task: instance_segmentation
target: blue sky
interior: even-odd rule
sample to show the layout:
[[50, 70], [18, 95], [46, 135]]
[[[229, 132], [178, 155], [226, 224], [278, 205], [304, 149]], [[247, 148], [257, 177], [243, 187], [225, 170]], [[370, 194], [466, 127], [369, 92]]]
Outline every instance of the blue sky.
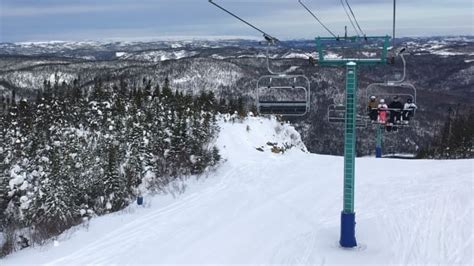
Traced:
[[[260, 38], [259, 34], [211, 5], [207, 0], [0, 0], [0, 42], [67, 40], [81, 41], [86, 40], [148, 40], [233, 37]], [[398, 36], [474, 35], [474, 9], [472, 0], [398, 0]], [[276, 37], [283, 39], [311, 38], [315, 36], [328, 34], [299, 6], [296, 0], [215, 0]], [[350, 0], [362, 28], [368, 34], [391, 34], [392, 0]], [[342, 35], [345, 24], [351, 28], [339, 0], [305, 0], [304, 2], [335, 32]]]

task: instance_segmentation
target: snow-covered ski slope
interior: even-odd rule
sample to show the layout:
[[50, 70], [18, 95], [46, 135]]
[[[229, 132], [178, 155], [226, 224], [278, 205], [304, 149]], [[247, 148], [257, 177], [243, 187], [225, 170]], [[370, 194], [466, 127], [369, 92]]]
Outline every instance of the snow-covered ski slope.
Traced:
[[[11, 255], [1, 261], [0, 265], [25, 264], [68, 265], [101, 264], [120, 264], [127, 265], [150, 264], [285, 264], [343, 265], [473, 265], [473, 217], [474, 211], [473, 160], [445, 161], [405, 160], [363, 158], [357, 159], [355, 204], [357, 215], [356, 232], [359, 248], [347, 250], [338, 247], [340, 215], [342, 207], [342, 188], [343, 158], [305, 153], [298, 133], [288, 125], [282, 126], [274, 120], [250, 118], [242, 123], [221, 122], [221, 131], [218, 142], [226, 162], [207, 178], [187, 180], [187, 192], [175, 198], [169, 195], [146, 196], [146, 207], [131, 206], [122, 212], [93, 219], [87, 228], [81, 226], [59, 237], [56, 242], [43, 247], [30, 248]], [[271, 153], [267, 141], [293, 144], [297, 146], [283, 154]], [[264, 145], [264, 152], [255, 149]]]

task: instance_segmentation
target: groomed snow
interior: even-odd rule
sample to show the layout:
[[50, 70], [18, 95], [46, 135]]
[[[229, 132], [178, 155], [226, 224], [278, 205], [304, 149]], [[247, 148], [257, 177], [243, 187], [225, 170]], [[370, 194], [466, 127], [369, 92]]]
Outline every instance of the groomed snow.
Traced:
[[[1, 265], [28, 264], [68, 265], [81, 264], [122, 264], [126, 265], [149, 264], [268, 264], [359, 265], [440, 265], [473, 265], [473, 160], [445, 161], [403, 160], [363, 158], [357, 159], [355, 204], [357, 215], [356, 232], [359, 248], [347, 250], [338, 247], [340, 214], [342, 206], [342, 184], [343, 158], [306, 153], [295, 130], [276, 121], [249, 118], [242, 123], [220, 122], [221, 131], [218, 143], [226, 160], [217, 171], [204, 178], [188, 180], [186, 193], [174, 198], [169, 195], [147, 196], [145, 207], [131, 206], [122, 212], [93, 219], [87, 228], [81, 226], [59, 237], [55, 242], [43, 247], [30, 248], [11, 255], [1, 261]], [[273, 154], [266, 143], [270, 141], [281, 145], [285, 142], [297, 146], [283, 154]], [[264, 145], [263, 152], [255, 149]]]

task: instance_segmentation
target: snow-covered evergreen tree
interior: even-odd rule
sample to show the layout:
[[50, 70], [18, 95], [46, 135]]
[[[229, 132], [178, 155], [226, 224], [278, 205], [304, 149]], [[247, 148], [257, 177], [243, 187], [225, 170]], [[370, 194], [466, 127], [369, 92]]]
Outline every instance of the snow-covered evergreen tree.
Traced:
[[61, 166], [62, 162], [61, 158], [64, 154], [60, 146], [60, 143], [55, 143], [52, 148], [51, 157], [51, 171], [48, 176], [42, 181], [42, 185], [40, 193], [41, 197], [40, 198], [41, 205], [39, 212], [34, 217], [34, 223], [45, 230], [49, 233], [54, 234], [61, 232], [76, 222], [79, 214], [79, 209], [75, 201], [77, 191], [73, 180], [67, 176], [67, 171]]

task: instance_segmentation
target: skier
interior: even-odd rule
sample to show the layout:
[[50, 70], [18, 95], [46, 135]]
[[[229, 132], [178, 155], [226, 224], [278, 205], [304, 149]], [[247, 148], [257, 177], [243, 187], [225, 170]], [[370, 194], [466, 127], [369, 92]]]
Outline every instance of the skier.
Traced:
[[399, 97], [394, 95], [393, 100], [388, 106], [388, 107], [390, 110], [390, 118], [389, 122], [392, 124], [395, 124], [400, 123], [401, 119], [401, 112], [404, 106], [403, 105], [400, 101]]
[[371, 96], [367, 106], [368, 114], [372, 122], [373, 123], [377, 121], [378, 111], [377, 112], [378, 106], [378, 102], [377, 104], [376, 98], [375, 96]]
[[414, 112], [417, 108], [416, 104], [413, 103], [411, 98], [410, 97], [404, 105], [402, 118], [404, 124], [408, 124], [411, 118], [414, 114]]
[[382, 124], [385, 124], [387, 121], [387, 117], [388, 107], [385, 103], [385, 101], [384, 99], [380, 99], [378, 107], [377, 106], [378, 112], [378, 122]]

